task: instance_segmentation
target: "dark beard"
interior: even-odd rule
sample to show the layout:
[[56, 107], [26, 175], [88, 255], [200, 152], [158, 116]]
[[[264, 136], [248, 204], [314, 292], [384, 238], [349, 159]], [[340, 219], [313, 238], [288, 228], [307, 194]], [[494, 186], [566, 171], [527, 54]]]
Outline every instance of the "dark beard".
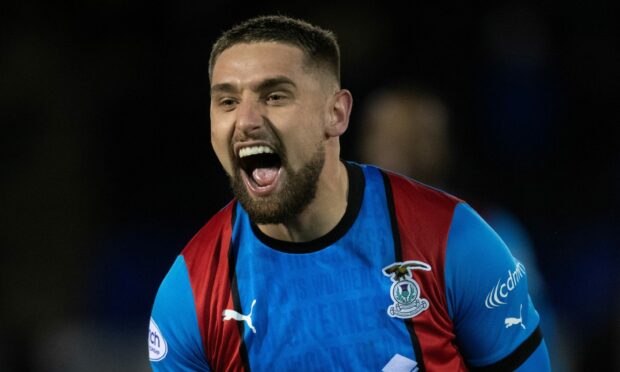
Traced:
[[315, 199], [319, 177], [325, 163], [325, 150], [322, 143], [313, 156], [299, 171], [295, 172], [283, 158], [283, 166], [287, 176], [286, 181], [279, 193], [254, 200], [248, 193], [240, 174], [241, 170], [237, 167], [234, 177], [230, 177], [230, 183], [234, 194], [253, 222], [257, 224], [273, 224], [284, 223], [300, 213]]

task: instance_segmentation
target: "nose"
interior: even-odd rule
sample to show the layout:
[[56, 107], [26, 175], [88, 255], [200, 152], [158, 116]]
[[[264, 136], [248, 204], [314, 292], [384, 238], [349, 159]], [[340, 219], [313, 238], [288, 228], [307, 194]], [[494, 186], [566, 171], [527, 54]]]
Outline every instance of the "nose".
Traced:
[[263, 113], [259, 103], [248, 100], [244, 100], [238, 104], [236, 112], [237, 112], [237, 117], [236, 123], [237, 129], [247, 134], [259, 129], [263, 124]]

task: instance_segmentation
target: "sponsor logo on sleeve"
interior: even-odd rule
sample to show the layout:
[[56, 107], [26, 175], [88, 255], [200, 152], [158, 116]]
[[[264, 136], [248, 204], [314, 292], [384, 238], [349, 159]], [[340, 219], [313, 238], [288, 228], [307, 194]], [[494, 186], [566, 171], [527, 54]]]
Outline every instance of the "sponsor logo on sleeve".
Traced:
[[413, 318], [429, 308], [429, 301], [420, 297], [420, 289], [418, 284], [412, 277], [412, 270], [416, 270], [431, 271], [431, 266], [426, 263], [419, 261], [408, 261], [404, 262], [397, 262], [387, 266], [382, 269], [383, 273], [393, 281], [390, 291], [391, 298], [394, 303], [388, 307], [387, 312], [390, 317], [405, 319]]
[[506, 328], [509, 328], [513, 326], [520, 325], [525, 331], [526, 327], [523, 323], [522, 310], [522, 303], [520, 306], [520, 311], [519, 318], [514, 317], [510, 317], [506, 318], [504, 323]]
[[512, 291], [516, 289], [522, 278], [526, 276], [525, 268], [521, 263], [517, 261], [514, 271], [508, 269], [507, 276], [499, 278], [496, 285], [490, 290], [485, 299], [485, 306], [491, 310], [507, 303], [507, 299]]
[[150, 320], [148, 337], [149, 353], [149, 359], [155, 362], [163, 360], [166, 357], [168, 349], [166, 341], [152, 317]]

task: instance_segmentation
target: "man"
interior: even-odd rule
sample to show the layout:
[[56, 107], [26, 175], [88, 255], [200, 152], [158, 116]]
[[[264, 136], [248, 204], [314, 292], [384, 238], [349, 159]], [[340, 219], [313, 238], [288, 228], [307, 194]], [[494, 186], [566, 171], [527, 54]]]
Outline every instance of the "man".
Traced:
[[343, 162], [339, 157], [339, 138], [347, 129], [352, 103], [351, 92], [340, 88], [338, 46], [332, 33], [301, 21], [279, 16], [254, 18], [224, 33], [213, 47], [210, 60], [211, 100], [211, 136], [213, 148], [229, 177], [236, 199], [214, 216], [187, 245], [164, 280], [155, 300], [149, 331], [149, 352], [154, 370], [382, 370], [386, 371], [463, 370], [476, 367], [503, 369], [544, 370], [549, 368], [545, 344], [537, 327], [539, 318], [527, 294], [526, 272], [492, 230], [466, 204], [453, 197], [375, 167]]

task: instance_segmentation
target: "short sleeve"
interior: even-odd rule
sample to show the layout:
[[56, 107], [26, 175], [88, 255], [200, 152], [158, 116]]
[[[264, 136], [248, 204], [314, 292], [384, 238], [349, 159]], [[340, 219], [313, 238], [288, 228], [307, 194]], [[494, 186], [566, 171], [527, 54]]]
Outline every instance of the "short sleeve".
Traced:
[[187, 269], [184, 258], [179, 256], [162, 282], [155, 299], [150, 322], [148, 336], [149, 357], [152, 369], [156, 371], [210, 371], [204, 356], [204, 351], [198, 325], [193, 294]]
[[462, 203], [456, 206], [450, 230], [446, 250], [445, 269], [446, 291], [448, 310], [453, 322], [458, 345], [469, 367], [481, 367], [499, 363], [516, 368], [534, 352], [540, 344], [542, 338], [539, 328], [539, 316], [533, 305], [528, 293], [527, 272], [523, 264], [513, 257], [508, 248], [500, 238], [478, 214], [467, 204]]

